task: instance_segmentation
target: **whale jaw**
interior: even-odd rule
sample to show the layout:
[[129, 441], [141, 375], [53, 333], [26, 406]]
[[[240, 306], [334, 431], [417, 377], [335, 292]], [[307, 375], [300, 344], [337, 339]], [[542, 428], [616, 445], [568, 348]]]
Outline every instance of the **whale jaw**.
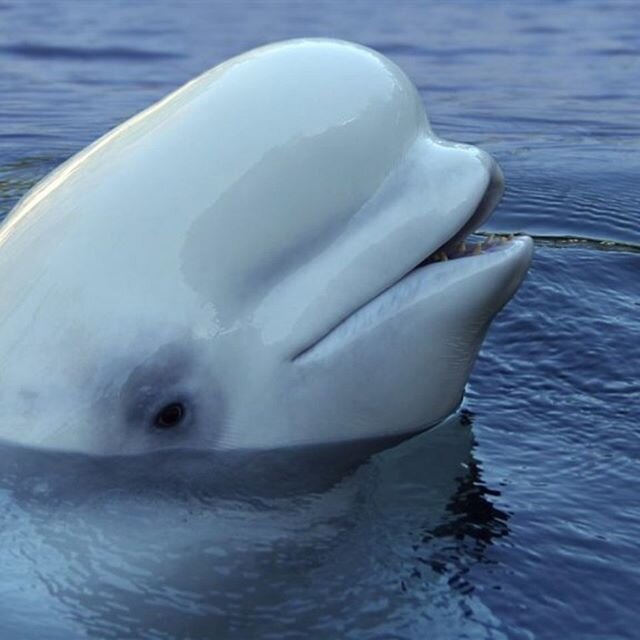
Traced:
[[[298, 363], [325, 351], [325, 347], [346, 333], [356, 334], [358, 325], [369, 326], [372, 318], [386, 319], [412, 302], [414, 296], [424, 299], [446, 293], [451, 297], [439, 303], [444, 305], [457, 304], [463, 313], [492, 318], [513, 295], [525, 275], [532, 258], [532, 240], [527, 237], [490, 236], [483, 241], [473, 242], [468, 239], [491, 215], [501, 199], [504, 189], [504, 177], [499, 165], [486, 153], [473, 147], [436, 140], [428, 142], [429, 153], [461, 152], [458, 162], [467, 172], [459, 188], [470, 190], [468, 202], [445, 215], [433, 216], [433, 231], [421, 255], [416, 252], [415, 264], [410, 263], [391, 280], [386, 272], [381, 273], [382, 285], [376, 294], [359, 305], [303, 348], [291, 359]], [[467, 304], [477, 296], [464, 293], [466, 280], [476, 284], [480, 298], [475, 306]], [[432, 237], [444, 239], [434, 247]], [[447, 202], [439, 204], [438, 209], [446, 208]], [[424, 155], [416, 164], [425, 163]], [[406, 235], [412, 235], [412, 229]]]
[[432, 256], [423, 264], [414, 269], [389, 288], [358, 309], [314, 344], [297, 355], [293, 360], [300, 364], [328, 356], [339, 349], [342, 342], [353, 339], [359, 333], [369, 331], [376, 325], [386, 322], [412, 306], [432, 298], [432, 304], [441, 303], [445, 297], [451, 306], [458, 305], [460, 314], [469, 317], [478, 316], [478, 322], [490, 322], [515, 293], [525, 276], [533, 255], [533, 242], [529, 236], [522, 235], [509, 239], [501, 238], [467, 246], [450, 257]]
[[292, 386], [300, 395], [296, 402], [310, 406], [333, 404], [341, 410], [315, 430], [303, 435], [308, 441], [351, 440], [392, 435], [408, 437], [442, 421], [458, 407], [484, 337], [493, 319], [518, 289], [532, 260], [534, 242], [527, 236], [489, 238], [483, 242], [471, 243], [468, 238], [492, 213], [503, 192], [502, 172], [490, 157], [470, 147], [468, 153], [480, 159], [481, 172], [473, 177], [473, 195], [466, 200], [466, 207], [433, 216], [433, 235], [427, 238], [427, 249], [390, 280], [389, 269], [380, 269], [380, 278], [386, 285], [327, 330], [292, 359], [293, 368], [304, 379], [323, 377], [331, 382], [331, 392], [318, 393], [301, 385]]

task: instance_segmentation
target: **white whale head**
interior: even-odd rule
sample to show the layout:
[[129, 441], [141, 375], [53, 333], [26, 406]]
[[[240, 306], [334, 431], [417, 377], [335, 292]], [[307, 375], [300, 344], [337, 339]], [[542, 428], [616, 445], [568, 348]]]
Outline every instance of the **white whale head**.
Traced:
[[0, 231], [0, 440], [40, 447], [99, 454], [125, 454], [170, 449], [265, 449], [404, 436], [440, 421], [456, 408], [489, 322], [514, 293], [529, 266], [533, 243], [524, 236], [475, 251], [460, 244], [491, 212], [503, 192], [501, 171], [486, 153], [470, 146], [445, 142], [432, 133], [416, 88], [396, 65], [368, 48], [334, 40], [297, 40], [260, 48], [219, 65], [105, 135], [40, 182], [14, 209]]

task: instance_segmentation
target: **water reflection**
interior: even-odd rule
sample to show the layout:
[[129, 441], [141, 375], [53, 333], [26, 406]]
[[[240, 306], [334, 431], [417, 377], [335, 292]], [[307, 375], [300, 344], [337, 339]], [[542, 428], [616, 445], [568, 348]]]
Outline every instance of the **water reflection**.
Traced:
[[[426, 564], [436, 573], [447, 576], [450, 585], [461, 593], [470, 594], [474, 591], [473, 581], [469, 574], [475, 564], [492, 562], [487, 557], [487, 550], [495, 543], [509, 534], [509, 513], [494, 504], [502, 493], [486, 485], [483, 480], [481, 464], [470, 455], [466, 475], [461, 477], [456, 491], [452, 496], [446, 508], [446, 515], [437, 526], [427, 525], [422, 536], [420, 545], [416, 545], [417, 558], [419, 562]], [[471, 422], [471, 413], [464, 417]]]
[[[5, 449], [0, 452], [3, 526], [0, 536], [0, 560], [13, 586], [5, 594], [22, 638], [38, 637], [45, 617], [69, 639], [87, 633], [105, 638], [141, 635], [161, 638], [196, 637], [267, 637], [280, 632], [296, 637], [311, 630], [338, 633], [338, 627], [366, 633], [387, 626], [389, 617], [405, 617], [409, 625], [455, 624], [461, 629], [478, 623], [479, 610], [485, 627], [491, 613], [456, 583], [456, 572], [444, 555], [448, 551], [467, 566], [481, 560], [483, 550], [493, 537], [506, 534], [506, 516], [491, 504], [491, 491], [484, 486], [472, 454], [473, 436], [464, 416], [373, 457], [354, 471], [352, 465], [330, 475], [324, 489], [279, 492], [262, 490], [217, 494], [213, 482], [204, 490], [198, 484], [222, 459], [194, 467], [191, 491], [185, 475], [167, 473], [168, 465], [155, 463], [145, 471], [139, 458], [137, 482], [132, 470], [112, 469], [103, 461]], [[314, 466], [309, 458], [286, 478], [320, 475], [331, 456]], [[282, 479], [282, 465], [262, 467], [262, 489]], [[241, 486], [246, 466], [232, 465], [226, 471]], [[36, 598], [39, 603], [36, 614], [24, 615]], [[478, 543], [474, 548], [465, 543], [470, 537]]]

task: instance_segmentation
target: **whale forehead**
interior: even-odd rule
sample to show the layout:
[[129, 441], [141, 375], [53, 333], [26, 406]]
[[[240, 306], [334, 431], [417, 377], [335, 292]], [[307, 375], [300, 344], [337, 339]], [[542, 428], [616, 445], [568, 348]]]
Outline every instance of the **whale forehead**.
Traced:
[[[327, 40], [299, 40], [271, 45], [239, 56], [206, 73], [103, 137], [42, 182], [16, 209], [0, 234], [5, 259], [11, 260], [12, 235], [23, 252], [26, 244], [37, 244], [37, 251], [31, 251], [49, 276], [58, 269], [58, 283], [72, 283], [83, 275], [77, 264], [103, 276], [110, 289], [147, 290], [148, 283], [170, 279], [174, 293], [179, 287], [216, 306], [218, 313], [230, 322], [251, 296], [260, 296], [268, 287], [330, 244], [389, 174], [418, 135], [428, 130], [426, 115], [414, 87], [399, 68], [375, 52], [353, 44]], [[12, 234], [16, 222], [28, 215], [32, 221], [18, 234]], [[43, 231], [55, 225], [55, 234]], [[94, 292], [102, 290], [94, 280]], [[30, 269], [39, 268], [35, 258]]]
[[[250, 87], [258, 110], [251, 109], [250, 122], [235, 139], [238, 154], [248, 156], [220, 194], [193, 222], [183, 248], [182, 260], [185, 276], [193, 287], [214, 299], [259, 295], [318, 254], [341, 234], [349, 220], [358, 212], [400, 160], [419, 133], [423, 133], [427, 126], [423, 108], [412, 84], [394, 64], [365, 48], [329, 41], [303, 41], [261, 50], [238, 66], [240, 72], [246, 63], [247, 78], [234, 77], [234, 86]], [[213, 283], [201, 268], [213, 244], [217, 269], [225, 273]], [[211, 243], [203, 243], [202, 238], [211, 239]]]

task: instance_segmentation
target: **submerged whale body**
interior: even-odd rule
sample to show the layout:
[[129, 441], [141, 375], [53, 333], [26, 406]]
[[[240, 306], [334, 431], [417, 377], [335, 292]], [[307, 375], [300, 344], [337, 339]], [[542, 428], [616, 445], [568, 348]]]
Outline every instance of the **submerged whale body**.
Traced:
[[456, 409], [487, 327], [520, 284], [531, 260], [532, 242], [527, 236], [473, 247], [463, 242], [494, 209], [503, 191], [502, 173], [488, 154], [471, 146], [443, 141], [433, 134], [416, 88], [396, 65], [370, 49], [345, 42], [309, 39], [279, 43], [251, 51], [215, 67], [105, 135], [45, 178], [18, 204], [0, 229], [0, 442], [68, 452], [115, 455], [175, 450], [247, 451], [395, 442], [438, 422]]

